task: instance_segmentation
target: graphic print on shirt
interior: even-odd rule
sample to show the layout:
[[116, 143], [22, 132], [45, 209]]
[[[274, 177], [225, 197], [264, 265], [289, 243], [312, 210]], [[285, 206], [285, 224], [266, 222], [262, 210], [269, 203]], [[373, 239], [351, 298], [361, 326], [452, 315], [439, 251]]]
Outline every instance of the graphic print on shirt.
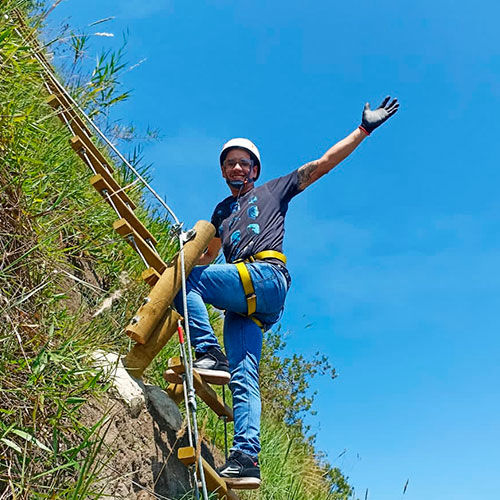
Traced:
[[212, 216], [213, 224], [217, 229], [217, 235], [221, 233], [221, 222], [222, 226], [221, 242], [226, 262], [232, 262], [236, 259], [246, 258], [255, 253], [264, 249], [281, 251], [284, 237], [284, 221], [290, 200], [300, 192], [298, 185], [298, 171], [294, 170], [285, 176], [274, 179], [260, 186], [255, 187], [252, 191], [239, 197], [229, 196], [217, 205]]
[[[249, 206], [242, 213], [242, 215], [236, 215], [242, 208], [239, 200], [232, 202], [229, 207], [231, 211], [231, 215], [227, 224], [227, 229], [230, 231], [232, 227], [236, 225], [246, 214], [249, 223], [246, 227], [246, 233], [252, 236], [260, 234], [261, 229], [259, 224], [254, 222], [259, 216], [260, 212], [259, 208], [256, 204], [258, 197], [254, 195], [249, 199], [247, 203]], [[241, 253], [247, 251], [248, 243], [243, 249], [239, 246], [243, 236], [240, 230], [236, 230], [230, 235], [231, 255], [231, 259], [237, 259]], [[222, 234], [222, 231], [218, 231]]]
[[240, 209], [240, 205], [239, 200], [237, 200], [231, 204], [230, 207], [231, 213], [234, 213], [239, 211]]
[[242, 218], [238, 216], [235, 216], [229, 221], [228, 226], [229, 231], [234, 225], [236, 223]]
[[235, 230], [231, 235], [230, 240], [231, 238], [231, 243], [233, 247], [237, 246], [241, 239], [241, 234], [240, 230]]
[[259, 213], [259, 211], [258, 206], [254, 205], [252, 205], [247, 209], [247, 213], [249, 218], [254, 220], [258, 217]]
[[260, 228], [259, 224], [254, 223], [247, 225], [247, 232], [250, 234], [254, 234], [258, 235], [260, 232]]

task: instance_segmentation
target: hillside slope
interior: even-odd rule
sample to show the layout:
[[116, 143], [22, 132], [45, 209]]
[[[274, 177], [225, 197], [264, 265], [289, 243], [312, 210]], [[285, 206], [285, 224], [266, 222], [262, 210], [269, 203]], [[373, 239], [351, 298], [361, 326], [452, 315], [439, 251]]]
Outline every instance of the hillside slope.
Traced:
[[[92, 353], [99, 349], [124, 354], [131, 346], [122, 329], [137, 309], [148, 287], [140, 280], [142, 264], [132, 249], [111, 231], [115, 215], [88, 184], [89, 172], [68, 144], [70, 135], [47, 104], [47, 93], [38, 65], [25, 41], [20, 38], [13, 18], [0, 18], [0, 240], [2, 256], [0, 263], [0, 346], [0, 498], [98, 498], [106, 494], [118, 498], [182, 496], [182, 489], [160, 489], [163, 474], [173, 476], [180, 485], [185, 479], [175, 463], [164, 463], [176, 431], [163, 425], [151, 406], [137, 417], [130, 416], [125, 407], [114, 399], [108, 379], [92, 362]], [[311, 410], [312, 400], [308, 393], [308, 381], [313, 374], [331, 371], [326, 359], [283, 358], [283, 345], [278, 328], [267, 336], [262, 364], [263, 420], [261, 465], [265, 482], [259, 491], [241, 494], [241, 498], [269, 500], [317, 499], [343, 499], [351, 497], [351, 490], [342, 473], [322, 460], [303, 424], [303, 416]], [[128, 193], [139, 207], [137, 213], [160, 242], [159, 251], [166, 261], [176, 253], [169, 225], [136, 184]], [[113, 99], [103, 100], [96, 87], [73, 86], [71, 92], [106, 126], [104, 114]], [[207, 442], [223, 447], [222, 424], [200, 404], [199, 423]], [[159, 355], [146, 374], [147, 381], [163, 387], [162, 375], [167, 359], [178, 352], [173, 340]], [[11, 13], [13, 7], [32, 8], [31, 2], [6, 0], [4, 12]], [[133, 180], [120, 164], [113, 162], [122, 186]], [[113, 83], [102, 81], [110, 96], [120, 95]], [[220, 318], [213, 312], [214, 323], [220, 333]], [[84, 73], [76, 81], [88, 81]], [[63, 80], [69, 76], [64, 72], [60, 76]], [[217, 460], [223, 455], [214, 451]]]

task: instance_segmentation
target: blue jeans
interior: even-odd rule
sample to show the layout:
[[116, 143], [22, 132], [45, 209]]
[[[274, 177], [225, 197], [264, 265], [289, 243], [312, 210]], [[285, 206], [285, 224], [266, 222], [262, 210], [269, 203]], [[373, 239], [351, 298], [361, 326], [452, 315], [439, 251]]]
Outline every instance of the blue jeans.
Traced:
[[[247, 313], [247, 304], [239, 274], [234, 264], [216, 264], [208, 266], [195, 266], [187, 280], [187, 301], [191, 342], [197, 352], [205, 352], [210, 348], [219, 345], [210, 323], [205, 303], [226, 311], [224, 326], [224, 344], [231, 374], [230, 388], [233, 396], [234, 438], [232, 450], [240, 450], [256, 458], [260, 450], [260, 425], [261, 403], [259, 385], [259, 365], [262, 347], [262, 330], [249, 318], [241, 315]], [[276, 265], [260, 262], [247, 265], [256, 292], [256, 311], [254, 316], [262, 322], [266, 331], [281, 317], [288, 286], [286, 278]], [[183, 313], [182, 294], [180, 292], [174, 300], [178, 312]]]

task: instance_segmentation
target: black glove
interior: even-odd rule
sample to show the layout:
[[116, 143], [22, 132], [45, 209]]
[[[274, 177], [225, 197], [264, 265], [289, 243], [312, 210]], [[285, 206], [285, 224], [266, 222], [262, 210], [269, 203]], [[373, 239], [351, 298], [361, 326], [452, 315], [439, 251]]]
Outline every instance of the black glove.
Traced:
[[390, 117], [398, 111], [399, 103], [395, 97], [389, 105], [390, 96], [387, 96], [376, 110], [371, 110], [369, 103], [365, 104], [362, 116], [362, 121], [360, 128], [369, 135], [374, 130], [387, 120]]

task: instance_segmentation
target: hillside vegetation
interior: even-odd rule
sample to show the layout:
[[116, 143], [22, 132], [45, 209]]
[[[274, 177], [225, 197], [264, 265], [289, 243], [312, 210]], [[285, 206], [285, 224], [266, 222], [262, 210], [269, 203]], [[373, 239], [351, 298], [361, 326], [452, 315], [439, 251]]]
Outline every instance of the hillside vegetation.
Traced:
[[[131, 346], [122, 329], [139, 306], [148, 288], [140, 279], [143, 264], [134, 252], [111, 228], [116, 215], [88, 183], [89, 171], [69, 146], [70, 134], [46, 103], [48, 95], [38, 64], [26, 43], [19, 36], [11, 9], [21, 7], [32, 25], [42, 28], [40, 12], [32, 2], [4, 1], [0, 23], [0, 239], [1, 251], [0, 282], [0, 498], [101, 498], [103, 472], [106, 468], [99, 429], [105, 418], [90, 427], [80, 418], [88, 402], [105, 397], [110, 386], [101, 372], [92, 365], [91, 355], [97, 348], [124, 354]], [[284, 346], [279, 328], [267, 336], [262, 365], [263, 416], [262, 489], [242, 494], [242, 498], [265, 500], [318, 500], [351, 498], [351, 489], [339, 470], [331, 467], [315, 452], [314, 440], [302, 422], [312, 407], [308, 380], [317, 373], [333, 372], [325, 358], [307, 360], [299, 356], [283, 357]], [[59, 70], [62, 81], [71, 81], [71, 93], [116, 141], [119, 131], [108, 124], [109, 108], [129, 96], [119, 87], [120, 53], [100, 57], [92, 74], [85, 73], [77, 63], [84, 48], [79, 37], [71, 38], [72, 32], [66, 28], [65, 37], [69, 37], [73, 63]], [[177, 250], [168, 223], [136, 182], [128, 192], [138, 207], [137, 214], [158, 240], [160, 254], [168, 261]], [[168, 358], [178, 353], [173, 340], [147, 371], [147, 380], [164, 387], [162, 376]], [[199, 418], [207, 440], [223, 445], [222, 426], [202, 405]], [[134, 180], [120, 163], [110, 157], [122, 186]], [[58, 66], [58, 49], [56, 39], [47, 50], [56, 54], [53, 64]], [[136, 153], [130, 159], [148, 176]], [[110, 296], [116, 299], [106, 308], [101, 307]], [[214, 322], [220, 332], [218, 313], [213, 312]]]

